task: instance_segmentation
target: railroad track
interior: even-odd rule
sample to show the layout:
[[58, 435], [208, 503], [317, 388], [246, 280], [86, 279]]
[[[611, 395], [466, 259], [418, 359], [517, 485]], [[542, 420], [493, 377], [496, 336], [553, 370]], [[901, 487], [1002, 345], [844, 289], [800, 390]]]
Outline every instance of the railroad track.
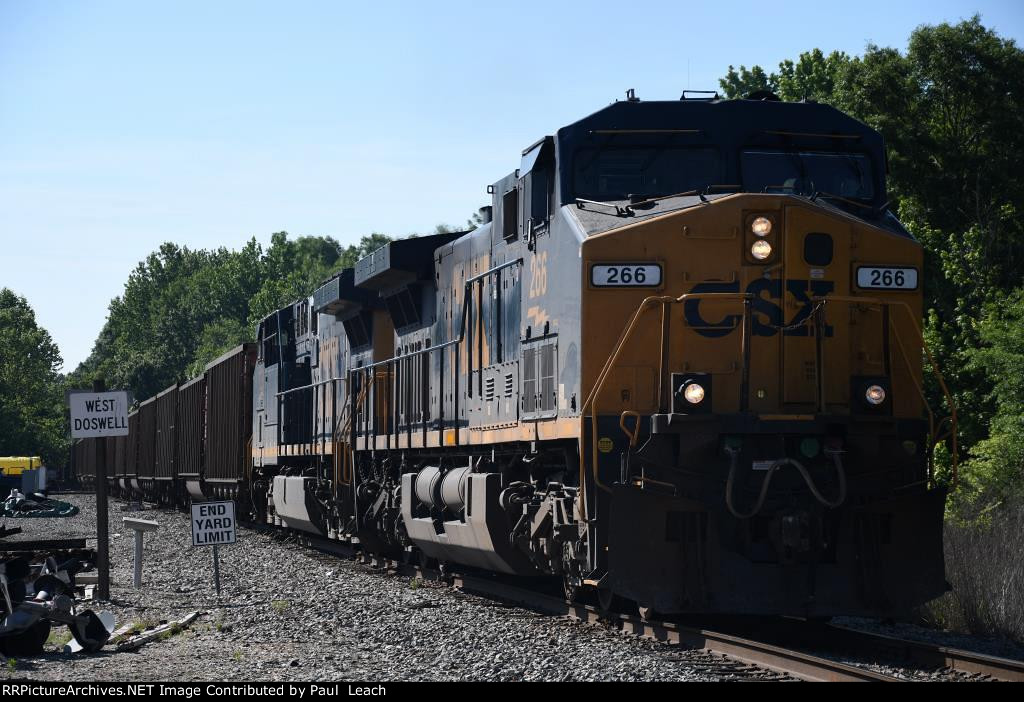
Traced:
[[464, 591], [514, 602], [523, 606], [557, 616], [567, 616], [587, 623], [612, 625], [626, 632], [646, 638], [721, 655], [738, 662], [804, 680], [849, 682], [858, 681], [897, 681], [898, 678], [802, 652], [730, 634], [663, 621], [648, 621], [638, 616], [605, 612], [594, 606], [568, 603], [562, 598], [544, 594], [496, 579], [458, 574], [452, 576], [453, 584]]
[[1024, 662], [970, 651], [898, 638], [882, 634], [867, 632], [829, 624], [827, 632], [838, 640], [863, 652], [871, 652], [877, 657], [881, 651], [893, 660], [902, 661], [920, 668], [950, 670], [970, 676], [981, 676], [998, 680], [1024, 682]]
[[[637, 615], [608, 612], [594, 606], [566, 602], [564, 598], [530, 588], [499, 576], [464, 573], [448, 573], [363, 552], [353, 545], [310, 536], [291, 534], [292, 539], [323, 553], [355, 559], [367, 565], [426, 580], [443, 581], [467, 593], [512, 603], [541, 613], [572, 618], [586, 623], [610, 626], [638, 636], [680, 646], [689, 652], [679, 660], [699, 670], [737, 678], [850, 682], [903, 682], [916, 679], [929, 679], [938, 670], [940, 679], [1024, 681], [1024, 662], [827, 624], [784, 619], [759, 619], [756, 635], [731, 621], [724, 627], [695, 626], [673, 621], [648, 621]], [[900, 669], [900, 675], [877, 671], [870, 666]], [[847, 656], [858, 660], [858, 665], [835, 659]], [[258, 524], [259, 530], [281, 533]], [[826, 657], [818, 652], [832, 653], [835, 657]]]

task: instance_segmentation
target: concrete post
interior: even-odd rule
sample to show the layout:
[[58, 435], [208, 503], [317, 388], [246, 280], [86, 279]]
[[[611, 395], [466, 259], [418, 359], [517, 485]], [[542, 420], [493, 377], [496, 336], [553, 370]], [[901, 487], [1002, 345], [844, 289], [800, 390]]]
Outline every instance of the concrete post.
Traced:
[[148, 520], [125, 517], [123, 520], [125, 527], [134, 531], [134, 576], [133, 585], [135, 589], [140, 589], [142, 584], [143, 560], [143, 534], [148, 531], [155, 531], [158, 527], [158, 523], [154, 521]]

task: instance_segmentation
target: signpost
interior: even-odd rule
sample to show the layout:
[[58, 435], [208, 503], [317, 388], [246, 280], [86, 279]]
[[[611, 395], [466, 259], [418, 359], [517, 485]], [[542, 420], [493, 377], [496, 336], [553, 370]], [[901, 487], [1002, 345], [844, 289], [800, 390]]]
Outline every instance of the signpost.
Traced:
[[[128, 400], [126, 392], [104, 392], [105, 386], [103, 379], [96, 379], [93, 385], [93, 392], [81, 391], [68, 394], [72, 439], [96, 438], [128, 435]], [[98, 441], [96, 448], [97, 559], [99, 600], [109, 600], [109, 545], [106, 450], [105, 441]]]
[[219, 545], [236, 543], [235, 503], [231, 501], [192, 503], [191, 508], [192, 536], [193, 547], [213, 545], [213, 561], [216, 592], [219, 597], [221, 593], [219, 570]]

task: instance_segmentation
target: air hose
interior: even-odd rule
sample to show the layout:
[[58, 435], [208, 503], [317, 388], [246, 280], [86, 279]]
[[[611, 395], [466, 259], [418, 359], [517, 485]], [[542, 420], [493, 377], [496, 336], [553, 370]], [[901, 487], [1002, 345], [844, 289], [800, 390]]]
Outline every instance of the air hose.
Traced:
[[836, 469], [839, 485], [839, 494], [836, 500], [830, 501], [821, 494], [807, 469], [797, 460], [790, 458], [784, 458], [774, 461], [767, 471], [762, 483], [758, 497], [752, 510], [747, 513], [740, 513], [733, 504], [733, 485], [739, 461], [740, 450], [727, 446], [726, 451], [730, 456], [730, 467], [727, 481], [725, 498], [727, 506], [732, 515], [739, 519], [748, 519], [759, 513], [762, 508], [767, 495], [771, 480], [776, 471], [785, 465], [791, 465], [798, 470], [815, 499], [829, 509], [837, 508], [845, 501], [847, 488], [845, 471], [843, 467], [838, 449], [826, 449], [825, 453], [832, 459]]

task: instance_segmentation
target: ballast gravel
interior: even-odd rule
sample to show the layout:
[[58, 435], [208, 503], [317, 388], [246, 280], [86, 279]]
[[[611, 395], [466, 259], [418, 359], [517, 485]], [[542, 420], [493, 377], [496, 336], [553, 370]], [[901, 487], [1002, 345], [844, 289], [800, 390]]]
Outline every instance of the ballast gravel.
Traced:
[[[741, 672], [733, 663], [705, 652], [687, 650], [564, 618], [554, 617], [468, 594], [447, 586], [383, 572], [355, 561], [316, 552], [278, 534], [239, 527], [237, 544], [220, 547], [221, 596], [214, 593], [212, 548], [191, 546], [190, 518], [184, 513], [147, 506], [142, 512], [128, 511], [124, 502], [112, 499], [108, 510], [111, 539], [111, 603], [88, 603], [89, 607], [114, 613], [117, 627], [127, 624], [151, 626], [200, 610], [201, 616], [188, 628], [129, 652], [116, 652], [111, 645], [94, 655], [61, 653], [57, 638], [67, 630], [57, 626], [44, 654], [0, 664], [0, 678], [86, 682], [97, 681], [364, 681], [369, 682], [486, 680], [509, 681], [695, 681], [772, 678], [766, 671]], [[65, 495], [58, 498], [79, 505], [80, 513], [72, 518], [8, 520], [25, 531], [6, 541], [81, 537], [95, 545], [95, 501], [92, 495]], [[1019, 652], [981, 638], [900, 625], [896, 633], [945, 645], [1007, 655]], [[145, 534], [143, 588], [132, 589], [133, 533], [122, 525], [128, 516], [158, 521], [158, 531]], [[915, 679], [951, 679], [949, 671], [909, 671], [877, 664], [867, 666], [888, 674]], [[868, 620], [837, 620], [847, 625], [892, 634], [890, 627]]]
[[[540, 681], [581, 680], [715, 680], [720, 676], [690, 669], [684, 661], [665, 654], [679, 649], [566, 619], [551, 617], [466, 594], [445, 586], [387, 574], [358, 563], [309, 550], [266, 533], [239, 528], [237, 544], [219, 547], [222, 596], [214, 594], [211, 547], [192, 547], [189, 519], [184, 513], [148, 508], [142, 512], [123, 512], [124, 503], [112, 500], [109, 511], [111, 542], [112, 602], [91, 605], [114, 613], [118, 625], [176, 620], [197, 609], [205, 613], [186, 630], [132, 652], [116, 652], [109, 646], [96, 655], [58, 653], [56, 642], [47, 646], [49, 652], [0, 667], [0, 678], [73, 681], [288, 681], [333, 680], [381, 681], [462, 680]], [[59, 498], [76, 503], [82, 511], [73, 518], [17, 520], [24, 532], [18, 540], [79, 536], [95, 538], [95, 501], [91, 495], [70, 495]], [[121, 524], [126, 515], [158, 521], [158, 531], [145, 534], [143, 589], [132, 589], [133, 534]]]

